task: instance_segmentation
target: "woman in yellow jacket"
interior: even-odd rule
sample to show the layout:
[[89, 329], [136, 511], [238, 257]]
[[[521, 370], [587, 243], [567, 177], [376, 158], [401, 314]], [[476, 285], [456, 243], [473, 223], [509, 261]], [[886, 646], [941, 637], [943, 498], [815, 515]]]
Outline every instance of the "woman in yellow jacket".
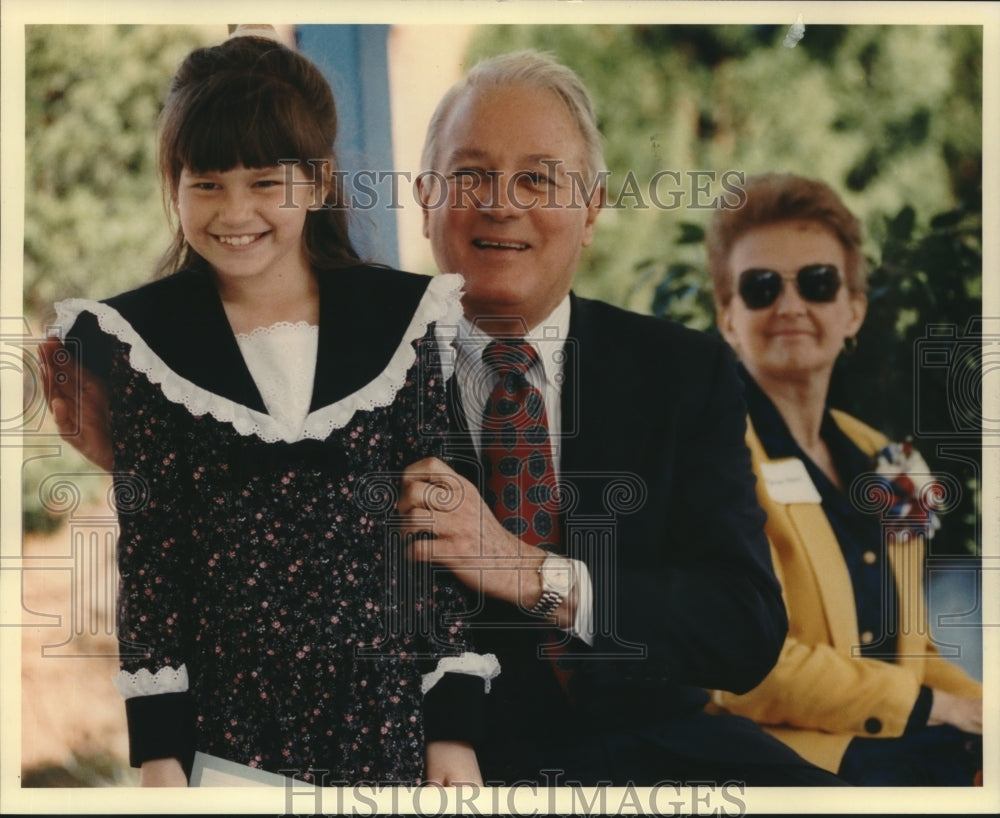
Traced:
[[777, 572], [782, 582], [791, 628], [777, 665], [758, 687], [743, 695], [715, 692], [716, 705], [755, 720], [806, 758], [857, 785], [893, 786], [973, 784], [981, 770], [982, 686], [939, 655], [928, 633], [922, 579], [925, 542], [936, 524], [933, 489], [921, 458], [907, 446], [892, 445], [877, 431], [827, 405], [830, 376], [843, 346], [853, 344], [866, 312], [866, 282], [859, 224], [827, 184], [793, 175], [767, 174], [748, 180], [746, 205], [738, 210], [717, 210], [709, 230], [708, 245], [720, 331], [738, 353], [743, 369], [749, 418], [747, 435]]

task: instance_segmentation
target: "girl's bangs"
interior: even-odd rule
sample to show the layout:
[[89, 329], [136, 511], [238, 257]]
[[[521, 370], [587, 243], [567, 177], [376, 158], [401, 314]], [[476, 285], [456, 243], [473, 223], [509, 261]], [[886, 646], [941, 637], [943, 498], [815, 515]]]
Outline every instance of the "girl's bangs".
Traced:
[[221, 82], [194, 101], [178, 132], [175, 155], [182, 165], [195, 172], [226, 171], [238, 165], [251, 168], [272, 167], [284, 160], [301, 160], [327, 157], [332, 151], [332, 146], [324, 145], [312, 118], [300, 110], [303, 101], [285, 86], [263, 80], [256, 88], [248, 89], [244, 78], [239, 87], [227, 87]]

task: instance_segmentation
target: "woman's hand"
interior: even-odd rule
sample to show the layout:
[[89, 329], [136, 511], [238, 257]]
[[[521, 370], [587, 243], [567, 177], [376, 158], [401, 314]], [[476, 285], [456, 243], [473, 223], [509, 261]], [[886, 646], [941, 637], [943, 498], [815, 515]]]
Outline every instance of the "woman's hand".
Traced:
[[141, 768], [140, 783], [142, 787], [188, 787], [188, 781], [179, 760], [175, 758], [165, 758], [146, 761], [142, 763]]
[[949, 724], [967, 733], [979, 735], [983, 734], [983, 711], [981, 699], [962, 697], [937, 689], [932, 689], [933, 696], [931, 709], [928, 719], [928, 726]]
[[475, 752], [468, 742], [439, 740], [428, 742], [426, 749], [426, 769], [425, 782], [450, 787], [458, 784], [483, 786], [483, 782]]

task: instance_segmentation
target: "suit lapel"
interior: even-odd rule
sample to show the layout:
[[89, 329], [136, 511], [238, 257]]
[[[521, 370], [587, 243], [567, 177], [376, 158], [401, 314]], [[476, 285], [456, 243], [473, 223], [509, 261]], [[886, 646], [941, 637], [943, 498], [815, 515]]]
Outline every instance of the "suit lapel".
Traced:
[[475, 485], [481, 494], [483, 489], [480, 463], [468, 424], [457, 376], [453, 372], [446, 384], [446, 397], [451, 427], [446, 444], [447, 458], [450, 464], [457, 472]]
[[571, 294], [570, 330], [565, 348], [564, 379], [561, 391], [561, 422], [560, 459], [561, 471], [567, 474], [587, 472], [621, 470], [627, 461], [628, 453], [641, 451], [645, 437], [644, 412], [637, 412], [625, 422], [620, 410], [623, 405], [623, 393], [630, 385], [627, 375], [610, 389], [612, 379], [609, 374], [622, 369], [616, 368], [614, 344], [602, 342], [601, 329], [587, 302]]

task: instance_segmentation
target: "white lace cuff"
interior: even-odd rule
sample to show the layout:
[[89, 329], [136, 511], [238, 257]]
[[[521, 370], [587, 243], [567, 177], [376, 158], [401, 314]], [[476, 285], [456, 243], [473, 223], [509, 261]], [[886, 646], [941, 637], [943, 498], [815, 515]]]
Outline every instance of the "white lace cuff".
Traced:
[[178, 669], [167, 666], [161, 668], [154, 674], [144, 668], [135, 673], [130, 673], [123, 670], [113, 679], [114, 686], [125, 700], [140, 696], [185, 692], [189, 689], [189, 681], [186, 666], [182, 664]]
[[359, 390], [334, 403], [309, 413], [301, 430], [293, 439], [279, 419], [227, 399], [189, 381], [170, 369], [123, 316], [107, 304], [87, 299], [68, 299], [55, 304], [57, 318], [54, 326], [63, 338], [82, 311], [90, 312], [95, 316], [102, 331], [114, 336], [131, 347], [130, 358], [132, 367], [158, 385], [167, 399], [183, 406], [194, 416], [209, 414], [220, 422], [230, 423], [240, 435], [258, 437], [265, 442], [293, 442], [303, 439], [324, 440], [336, 429], [345, 426], [358, 410], [368, 411], [391, 404], [400, 388], [405, 384], [407, 374], [414, 361], [413, 342], [422, 337], [432, 322], [455, 324], [462, 313], [460, 298], [465, 279], [456, 274], [432, 276], [402, 340], [384, 371]]
[[426, 695], [440, 680], [447, 673], [458, 673], [481, 677], [484, 681], [484, 688], [486, 693], [490, 692], [491, 680], [500, 674], [500, 666], [495, 654], [479, 654], [471, 652], [466, 652], [458, 656], [448, 656], [440, 659], [435, 670], [423, 676], [421, 685], [422, 693]]

